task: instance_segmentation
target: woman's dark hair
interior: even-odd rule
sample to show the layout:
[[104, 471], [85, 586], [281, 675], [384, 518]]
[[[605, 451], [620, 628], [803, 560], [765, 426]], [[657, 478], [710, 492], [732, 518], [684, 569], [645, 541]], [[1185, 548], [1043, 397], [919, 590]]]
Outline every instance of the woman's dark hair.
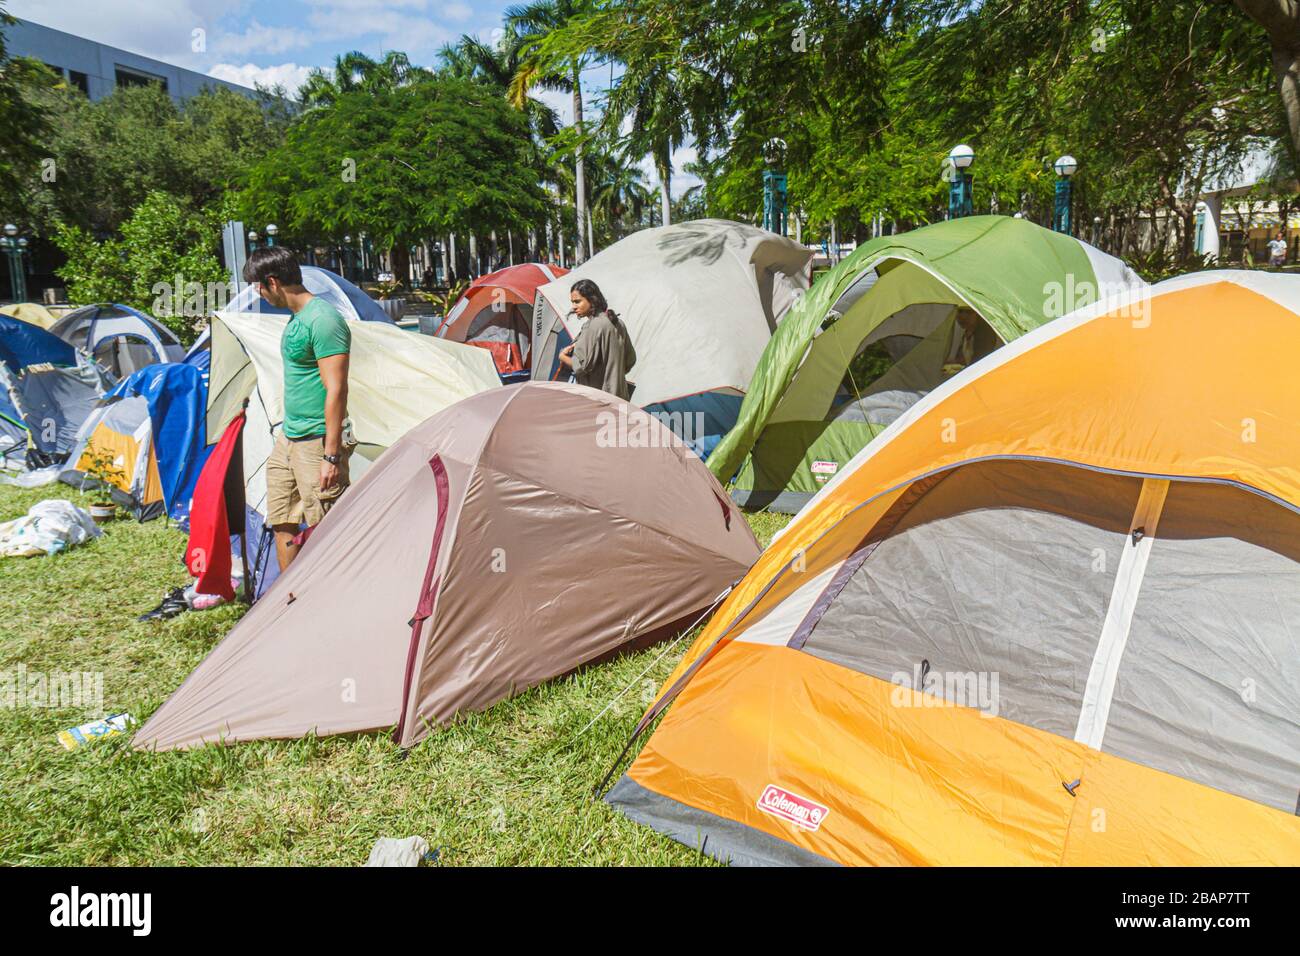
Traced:
[[571, 292], [576, 292], [588, 301], [593, 306], [593, 314], [599, 315], [600, 313], [609, 311], [608, 303], [598, 286], [591, 279], [580, 279], [571, 286]]
[[250, 283], [261, 283], [270, 278], [276, 278], [283, 286], [297, 286], [302, 284], [301, 269], [297, 258], [293, 251], [283, 246], [269, 246], [254, 250], [249, 256], [242, 270], [243, 281]]

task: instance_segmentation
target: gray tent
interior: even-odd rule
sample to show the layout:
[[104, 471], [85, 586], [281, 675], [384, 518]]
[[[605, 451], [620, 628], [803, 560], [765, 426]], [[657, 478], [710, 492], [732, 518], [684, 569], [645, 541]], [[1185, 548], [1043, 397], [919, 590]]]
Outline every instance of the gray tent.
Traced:
[[463, 711], [483, 709], [513, 694], [630, 646], [640, 645], [689, 624], [743, 574], [760, 552], [752, 532], [703, 463], [658, 420], [627, 403], [586, 387], [555, 383], [532, 383], [480, 392], [429, 418], [391, 446], [328, 514], [288, 570], [136, 735], [137, 747], [169, 749], [214, 742], [393, 729], [405, 747]]

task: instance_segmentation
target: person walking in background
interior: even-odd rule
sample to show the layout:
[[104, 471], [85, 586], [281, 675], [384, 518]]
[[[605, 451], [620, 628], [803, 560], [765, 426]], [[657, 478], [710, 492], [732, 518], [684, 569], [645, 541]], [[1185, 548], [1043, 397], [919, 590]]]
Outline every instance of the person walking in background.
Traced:
[[1277, 268], [1284, 266], [1287, 262], [1288, 246], [1284, 233], [1280, 230], [1273, 240], [1269, 242], [1268, 246], [1270, 255], [1270, 266]]
[[626, 400], [630, 399], [633, 386], [627, 381], [626, 372], [636, 363], [636, 354], [626, 327], [615, 313], [609, 309], [603, 293], [593, 281], [583, 278], [572, 286], [570, 297], [574, 315], [586, 320], [575, 341], [559, 353], [559, 362], [572, 370], [575, 382], [605, 391]]
[[277, 308], [288, 308], [292, 314], [280, 340], [284, 374], [284, 420], [266, 467], [267, 521], [273, 527], [278, 565], [283, 572], [297, 555], [300, 523], [314, 528], [349, 486], [348, 460], [351, 448], [345, 445], [350, 345], [350, 330], [344, 317], [327, 301], [308, 292], [303, 285], [300, 266], [294, 254], [284, 246], [259, 248], [250, 255], [243, 270], [243, 279], [256, 286], [261, 297]]

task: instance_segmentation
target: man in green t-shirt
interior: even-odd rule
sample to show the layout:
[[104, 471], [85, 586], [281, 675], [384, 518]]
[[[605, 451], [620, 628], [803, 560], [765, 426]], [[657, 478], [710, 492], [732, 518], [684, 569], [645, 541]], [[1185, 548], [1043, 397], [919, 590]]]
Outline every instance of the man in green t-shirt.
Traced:
[[243, 270], [243, 280], [256, 286], [262, 298], [273, 306], [293, 313], [281, 337], [281, 350], [284, 372], [284, 419], [266, 468], [267, 498], [267, 522], [273, 527], [280, 570], [285, 570], [297, 555], [300, 524], [315, 527], [349, 485], [348, 459], [351, 449], [344, 444], [344, 423], [347, 413], [348, 377], [351, 336], [347, 321], [331, 304], [304, 289], [299, 262], [289, 249], [278, 246], [258, 249], [250, 255]]

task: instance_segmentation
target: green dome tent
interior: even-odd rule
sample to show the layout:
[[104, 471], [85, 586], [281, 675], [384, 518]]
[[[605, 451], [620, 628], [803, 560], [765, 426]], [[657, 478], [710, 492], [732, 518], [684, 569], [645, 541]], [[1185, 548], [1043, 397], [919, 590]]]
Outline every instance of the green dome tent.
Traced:
[[737, 422], [708, 459], [708, 465], [723, 483], [732, 478], [731, 495], [741, 506], [796, 512], [882, 430], [947, 376], [1037, 326], [1091, 302], [1146, 284], [1124, 263], [1075, 238], [1050, 231], [1022, 219], [974, 215], [867, 242], [823, 276], [788, 313], [767, 346], [754, 373]]

